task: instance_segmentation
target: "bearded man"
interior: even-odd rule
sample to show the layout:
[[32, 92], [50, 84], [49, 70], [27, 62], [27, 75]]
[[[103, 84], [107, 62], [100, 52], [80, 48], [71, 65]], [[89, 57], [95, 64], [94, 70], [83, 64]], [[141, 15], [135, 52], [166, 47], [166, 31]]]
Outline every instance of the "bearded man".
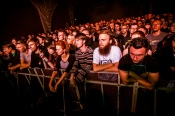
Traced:
[[99, 71], [114, 72], [118, 72], [118, 65], [120, 58], [121, 60], [122, 54], [120, 48], [117, 46], [112, 45], [112, 35], [110, 31], [108, 30], [102, 30], [99, 34], [99, 47], [98, 47], [94, 50], [93, 57], [93, 71], [97, 72]]

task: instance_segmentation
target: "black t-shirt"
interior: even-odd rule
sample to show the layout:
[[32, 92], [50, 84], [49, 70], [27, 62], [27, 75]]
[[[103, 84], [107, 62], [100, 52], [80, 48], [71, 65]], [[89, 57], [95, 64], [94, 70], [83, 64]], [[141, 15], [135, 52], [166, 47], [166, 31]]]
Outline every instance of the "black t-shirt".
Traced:
[[16, 49], [14, 54], [10, 53], [10, 63], [12, 63], [12, 66], [19, 64], [20, 64], [20, 52], [17, 50]]
[[40, 68], [44, 68], [43, 60], [42, 59], [39, 55], [39, 54], [34, 53], [36, 52], [32, 52], [31, 57], [31, 62], [30, 67], [33, 68], [37, 67]]
[[118, 67], [118, 69], [126, 71], [132, 71], [139, 75], [144, 73], [147, 72], [151, 72], [153, 73], [158, 72], [160, 71], [159, 66], [159, 62], [153, 57], [149, 55], [145, 56], [145, 57], [140, 63], [136, 64], [134, 64], [129, 54], [128, 54], [124, 56], [120, 59]]
[[70, 72], [70, 70], [71, 70], [75, 60], [75, 56], [70, 54], [68, 59], [65, 63], [61, 58], [61, 56], [58, 56], [57, 60], [56, 65], [57, 70], [62, 69], [66, 70], [64, 71], [66, 72]]

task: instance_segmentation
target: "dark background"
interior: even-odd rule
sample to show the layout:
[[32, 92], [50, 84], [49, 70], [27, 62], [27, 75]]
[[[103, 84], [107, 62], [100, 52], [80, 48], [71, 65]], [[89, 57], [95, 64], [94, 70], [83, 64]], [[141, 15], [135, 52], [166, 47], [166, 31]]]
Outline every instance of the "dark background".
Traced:
[[[174, 13], [173, 8], [173, 0], [129, 0], [131, 1], [125, 0], [86, 0], [88, 1], [82, 0], [71, 0], [74, 6], [74, 11], [75, 25], [82, 24], [88, 22], [93, 23], [104, 19], [105, 20], [115, 19], [124, 17], [139, 16], [150, 13], [159, 14], [170, 12]], [[39, 14], [37, 10], [31, 2], [30, 0], [14, 0], [12, 1], [8, 0], [4, 0], [0, 5], [1, 22], [0, 31], [0, 42], [1, 44], [5, 42], [10, 41], [11, 38], [16, 37], [18, 38], [22, 36], [26, 37], [29, 34], [37, 34], [41, 32], [44, 32], [40, 19]], [[52, 31], [56, 29], [63, 28], [64, 28], [67, 21], [70, 25], [70, 21], [68, 13], [68, 8], [65, 2], [67, 0], [56, 0], [58, 3], [53, 15], [52, 20]], [[152, 5], [152, 10], [150, 11], [151, 7]]]

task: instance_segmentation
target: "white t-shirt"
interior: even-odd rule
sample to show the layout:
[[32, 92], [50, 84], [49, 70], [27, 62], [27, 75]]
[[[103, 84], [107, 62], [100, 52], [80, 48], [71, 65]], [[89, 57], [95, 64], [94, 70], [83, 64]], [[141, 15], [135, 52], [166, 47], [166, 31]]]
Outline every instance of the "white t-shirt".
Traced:
[[31, 49], [28, 49], [28, 54], [24, 53], [25, 52], [20, 52], [20, 59], [25, 61], [23, 62], [25, 63], [29, 63], [27, 62], [31, 61], [31, 53], [32, 53]]
[[120, 58], [121, 60], [122, 54], [122, 53], [119, 47], [117, 46], [111, 46], [111, 50], [109, 54], [105, 56], [104, 55], [100, 55], [99, 51], [99, 47], [98, 47], [94, 50], [93, 57], [93, 63], [98, 64], [105, 64], [119, 62]]

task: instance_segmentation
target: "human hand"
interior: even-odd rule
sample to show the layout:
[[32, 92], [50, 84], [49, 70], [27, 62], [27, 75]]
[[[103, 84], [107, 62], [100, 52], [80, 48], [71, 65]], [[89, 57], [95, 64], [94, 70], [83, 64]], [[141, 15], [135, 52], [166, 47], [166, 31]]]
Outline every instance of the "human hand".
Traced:
[[45, 56], [43, 52], [40, 52], [39, 54], [41, 58], [44, 58]]
[[14, 70], [14, 68], [12, 67], [8, 67], [8, 70]]
[[10, 70], [10, 74], [13, 74], [13, 72], [14, 71]]
[[170, 67], [172, 71], [175, 71], [175, 67]]
[[52, 92], [56, 92], [55, 88], [53, 86], [49, 84], [49, 90]]

